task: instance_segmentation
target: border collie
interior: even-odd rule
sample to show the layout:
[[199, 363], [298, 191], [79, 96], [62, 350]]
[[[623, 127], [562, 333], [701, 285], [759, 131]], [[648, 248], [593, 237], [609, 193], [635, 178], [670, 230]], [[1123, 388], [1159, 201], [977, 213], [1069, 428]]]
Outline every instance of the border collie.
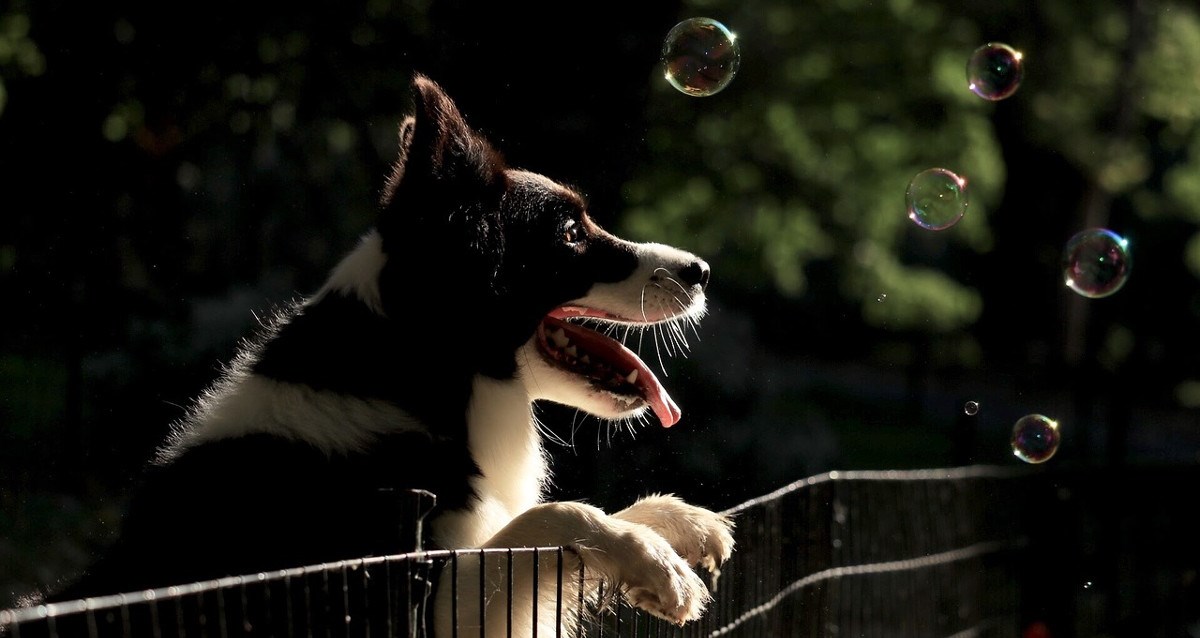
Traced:
[[[632, 243], [605, 232], [589, 217], [584, 197], [544, 176], [508, 166], [491, 144], [469, 127], [450, 98], [432, 80], [414, 77], [415, 112], [400, 123], [400, 154], [384, 187], [378, 224], [336, 268], [318, 293], [280, 313], [259, 338], [244, 347], [219, 381], [201, 396], [161, 449], [141, 492], [134, 496], [117, 545], [57, 600], [113, 593], [413, 549], [397, 546], [395, 508], [380, 501], [380, 489], [427, 489], [439, 499], [427, 522], [431, 543], [441, 548], [565, 546], [570, 566], [582, 563], [586, 582], [623, 595], [630, 603], [677, 624], [698, 618], [710, 596], [698, 572], [715, 570], [733, 551], [730, 520], [670, 496], [650, 496], [613, 515], [578, 502], [541, 502], [549, 470], [532, 404], [538, 400], [556, 401], [608, 420], [630, 419], [650, 412], [667, 428], [680, 420], [680, 410], [644, 362], [603, 331], [697, 321], [704, 311], [709, 266], [692, 254], [665, 245]], [[475, 584], [457, 605], [457, 635], [500, 635], [511, 604], [518, 636], [533, 630], [530, 570], [518, 569], [511, 590], [525, 599], [508, 601], [506, 573], [486, 573], [461, 560], [456, 582]], [[433, 605], [438, 635], [451, 635], [449, 587], [440, 587]], [[540, 635], [555, 635], [553, 606], [538, 614]]]

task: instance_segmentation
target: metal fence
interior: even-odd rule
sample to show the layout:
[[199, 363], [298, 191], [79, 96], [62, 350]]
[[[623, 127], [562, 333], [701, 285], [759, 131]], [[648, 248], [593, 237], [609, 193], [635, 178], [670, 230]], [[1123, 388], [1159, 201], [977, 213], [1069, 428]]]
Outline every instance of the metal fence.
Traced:
[[[431, 636], [436, 614], [457, 619], [437, 637], [538, 635], [615, 637], [704, 636], [878, 636], [922, 638], [1019, 635], [1019, 559], [1028, 544], [1023, 535], [1022, 473], [979, 467], [908, 472], [833, 472], [802, 480], [727, 510], [737, 521], [735, 555], [722, 569], [709, 608], [701, 620], [679, 627], [625, 606], [618, 592], [606, 592], [592, 581], [569, 550], [556, 547], [421, 552], [353, 560], [0, 612], [0, 633], [16, 638], [84, 636], [88, 638], [282, 636], [324, 637]], [[483, 574], [501, 574], [506, 591], [490, 591]], [[511, 588], [521, 582], [537, 589], [522, 596]]]

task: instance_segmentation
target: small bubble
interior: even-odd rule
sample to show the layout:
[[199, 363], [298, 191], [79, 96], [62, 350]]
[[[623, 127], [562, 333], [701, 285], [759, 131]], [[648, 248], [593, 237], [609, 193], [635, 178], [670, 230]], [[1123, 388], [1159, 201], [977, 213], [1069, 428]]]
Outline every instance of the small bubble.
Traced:
[[1077, 233], [1068, 241], [1064, 250], [1062, 263], [1065, 284], [1080, 295], [1090, 298], [1101, 298], [1116, 293], [1127, 280], [1131, 267], [1131, 259], [1128, 240], [1109, 230], [1100, 228], [1092, 228]]
[[886, 300], [887, 299], [887, 295], [886, 293], [882, 293], [877, 297], [877, 302], [882, 302]]
[[200, 169], [195, 165], [188, 162], [182, 162], [178, 168], [176, 174], [176, 180], [181, 189], [186, 192], [190, 192], [194, 190], [200, 182], [201, 176]]
[[132, 43], [136, 34], [136, 30], [132, 24], [127, 20], [122, 18], [116, 21], [114, 25], [114, 37], [120, 44], [127, 45]]
[[1009, 97], [1018, 89], [1023, 77], [1023, 54], [1004, 43], [988, 43], [976, 49], [969, 58], [967, 68], [968, 88], [979, 97], [991, 101], [997, 101]]
[[663, 45], [662, 58], [666, 79], [678, 90], [688, 95], [699, 97], [711, 96], [723, 90], [731, 81], [736, 74], [740, 64], [740, 48], [735, 35], [723, 24], [713, 19], [699, 17], [681, 21], [670, 30]]
[[975, 401], [967, 401], [964, 406], [964, 410], [965, 414], [969, 416], [973, 416], [977, 415], [980, 407], [979, 403]]
[[124, 139], [129, 131], [129, 123], [121, 114], [113, 113], [108, 116], [104, 121], [102, 127], [102, 134], [109, 142], [118, 142]]
[[905, 194], [905, 200], [909, 218], [920, 227], [930, 230], [943, 230], [954, 225], [963, 217], [968, 205], [967, 185], [966, 180], [949, 170], [942, 168], [931, 168], [917, 174], [910, 182]]
[[1059, 424], [1045, 416], [1038, 414], [1030, 414], [1019, 419], [1014, 426], [1012, 433], [1011, 443], [1014, 455], [1018, 458], [1029, 463], [1042, 463], [1051, 458], [1057, 450], [1060, 442]]

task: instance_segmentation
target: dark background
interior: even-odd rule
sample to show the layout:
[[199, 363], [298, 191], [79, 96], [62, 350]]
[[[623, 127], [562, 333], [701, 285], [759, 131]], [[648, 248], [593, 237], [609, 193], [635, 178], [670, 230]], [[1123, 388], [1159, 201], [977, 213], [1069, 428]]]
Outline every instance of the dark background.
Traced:
[[[630, 3], [567, 10], [505, 3], [353, 1], [300, 10], [281, 3], [80, 3], [18, 0], [0, 7], [0, 301], [0, 608], [30, 589], [70, 575], [114, 532], [127, 490], [168, 428], [271, 306], [309, 293], [370, 225], [414, 68], [435, 78], [514, 164], [549, 174], [586, 192], [601, 223], [634, 239], [670, 242], [698, 252], [712, 263], [711, 308], [688, 358], [667, 359], [665, 383], [685, 412], [678, 427], [621, 432], [554, 406], [542, 407], [543, 419], [574, 447], [551, 444], [558, 478], [553, 495], [617, 508], [646, 492], [669, 491], [720, 509], [805, 476], [833, 469], [895, 469], [981, 463], [1016, 464], [1007, 442], [1018, 417], [1039, 412], [1061, 421], [1065, 442], [1046, 470], [1089, 473], [1119, 486], [1126, 475], [1163, 494], [1191, 481], [1149, 481], [1139, 472], [1162, 467], [1189, 476], [1200, 455], [1200, 240], [1200, 14], [1191, 3], [1141, 0], [1084, 3], [884, 1]], [[658, 57], [664, 35], [677, 21], [700, 14], [721, 20], [739, 34], [742, 68], [727, 90], [708, 98], [686, 97], [664, 82]], [[1067, 237], [1089, 226], [1107, 226], [1131, 239], [1134, 267], [1128, 285], [1110, 299], [1086, 300], [1063, 287], [1059, 260]], [[910, 176], [933, 165], [951, 167], [970, 179], [971, 207], [959, 226], [937, 233], [918, 229], [905, 218], [902, 194]], [[972, 49], [989, 40], [1005, 41], [1026, 52], [1026, 81], [1013, 97], [993, 105], [968, 93], [963, 68]], [[1168, 529], [1194, 529], [1193, 494], [1162, 500], [1146, 516]], [[1106, 536], [1104, 561], [1119, 562], [1145, 541], [1137, 531]], [[1122, 525], [1120, 498], [1089, 500], [1098, 525]], [[1192, 560], [1145, 581], [1197, 578]]]

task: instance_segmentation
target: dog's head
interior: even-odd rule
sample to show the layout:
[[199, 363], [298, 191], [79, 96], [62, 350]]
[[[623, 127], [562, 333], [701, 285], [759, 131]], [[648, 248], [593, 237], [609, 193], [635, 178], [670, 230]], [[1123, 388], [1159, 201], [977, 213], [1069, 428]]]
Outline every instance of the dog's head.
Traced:
[[666, 427], [678, 421], [680, 411], [645, 364], [636, 354], [608, 334], [626, 335], [650, 328], [646, 346], [671, 351], [682, 346], [683, 325], [704, 313], [704, 291], [709, 275], [708, 265], [689, 253], [662, 245], [630, 243], [605, 231], [588, 216], [586, 200], [574, 190], [535, 173], [510, 167], [488, 141], [469, 127], [451, 99], [433, 82], [419, 75], [414, 81], [415, 113], [400, 126], [400, 153], [383, 193], [379, 232], [386, 261], [379, 278], [379, 309], [391, 319], [416, 318], [429, 325], [441, 360], [451, 359], [483, 375], [521, 379], [532, 398], [564, 403], [605, 418], [626, 418], [650, 408]]

